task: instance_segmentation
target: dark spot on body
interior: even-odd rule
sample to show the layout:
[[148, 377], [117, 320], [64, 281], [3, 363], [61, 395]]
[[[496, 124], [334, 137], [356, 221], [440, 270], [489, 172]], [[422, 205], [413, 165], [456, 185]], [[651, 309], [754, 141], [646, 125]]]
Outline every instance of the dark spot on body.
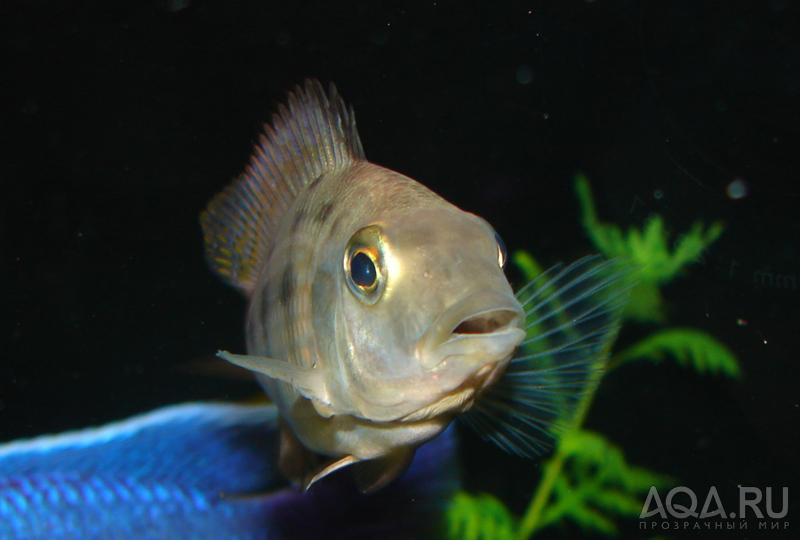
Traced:
[[295, 216], [291, 226], [290, 231], [293, 235], [299, 229], [305, 219], [307, 214], [304, 210], [299, 210]]
[[337, 216], [333, 222], [329, 232], [328, 238], [331, 239], [330, 238], [334, 237], [341, 225], [342, 220], [345, 216], [341, 214]]
[[321, 181], [324, 176], [324, 174], [318, 177], [314, 180], [308, 185], [308, 191], [311, 191], [317, 188], [321, 182]]
[[322, 269], [315, 275], [312, 285], [311, 304], [311, 315], [313, 319], [315, 328], [319, 332], [324, 333], [323, 329], [328, 329], [332, 331], [334, 324], [334, 319], [329, 315], [334, 312], [337, 299], [335, 294], [331, 294], [336, 290], [336, 280], [334, 275], [328, 270]]
[[321, 207], [315, 217], [316, 220], [320, 222], [326, 222], [334, 208], [335, 205], [333, 201], [326, 201]]
[[284, 270], [279, 287], [279, 300], [281, 304], [286, 305], [288, 304], [294, 293], [294, 288], [292, 268], [291, 265], [288, 265]]

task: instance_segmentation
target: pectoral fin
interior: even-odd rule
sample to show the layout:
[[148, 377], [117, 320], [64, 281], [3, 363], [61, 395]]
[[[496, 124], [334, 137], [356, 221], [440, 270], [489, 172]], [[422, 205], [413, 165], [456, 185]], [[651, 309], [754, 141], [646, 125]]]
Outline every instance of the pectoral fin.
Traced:
[[358, 462], [358, 459], [351, 455], [349, 455], [342, 458], [330, 462], [315, 473], [307, 478], [304, 485], [305, 489], [309, 489], [312, 485], [326, 476], [344, 467]]
[[491, 440], [510, 453], [531, 458], [548, 451], [556, 437], [573, 423], [576, 413], [582, 409], [585, 397], [597, 383], [608, 358], [610, 349], [617, 335], [623, 310], [636, 281], [635, 269], [622, 259], [604, 260], [598, 256], [584, 258], [565, 268], [559, 265], [545, 272], [516, 294], [526, 312], [526, 339], [500, 379], [488, 388], [476, 401], [473, 408], [458, 418], [472, 427], [485, 439]]
[[314, 369], [300, 366], [281, 360], [253, 355], [238, 355], [223, 351], [219, 351], [216, 355], [227, 361], [244, 368], [290, 384], [304, 396], [310, 399], [326, 403], [324, 384], [318, 371]]

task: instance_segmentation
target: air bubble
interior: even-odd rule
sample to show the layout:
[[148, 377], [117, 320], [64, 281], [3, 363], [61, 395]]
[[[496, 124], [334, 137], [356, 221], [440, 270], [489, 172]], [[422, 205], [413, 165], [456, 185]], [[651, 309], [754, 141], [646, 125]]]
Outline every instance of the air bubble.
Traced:
[[528, 84], [532, 82], [533, 78], [533, 74], [531, 70], [526, 66], [521, 66], [516, 73], [516, 80], [521, 84]]
[[734, 199], [740, 199], [745, 197], [748, 193], [748, 187], [747, 183], [744, 179], [740, 178], [736, 178], [729, 183], [726, 189], [726, 192], [729, 198]]

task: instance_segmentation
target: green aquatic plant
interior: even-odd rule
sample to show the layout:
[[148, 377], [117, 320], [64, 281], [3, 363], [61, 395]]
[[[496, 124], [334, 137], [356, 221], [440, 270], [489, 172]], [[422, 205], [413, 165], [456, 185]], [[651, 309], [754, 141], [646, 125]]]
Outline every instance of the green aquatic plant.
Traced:
[[707, 333], [692, 328], [670, 328], [653, 333], [632, 346], [612, 356], [608, 369], [614, 369], [620, 365], [636, 359], [648, 359], [656, 364], [667, 357], [672, 357], [680, 365], [693, 368], [696, 372], [702, 374], [706, 373], [724, 375], [737, 379], [740, 375], [740, 368], [735, 356], [722, 344]]
[[527, 512], [523, 518], [517, 538], [527, 538], [528, 533], [569, 518], [586, 530], [614, 534], [617, 529], [612, 516], [633, 517], [639, 515], [642, 507], [642, 498], [654, 485], [660, 488], [669, 487], [674, 483], [661, 475], [628, 464], [621, 449], [611, 443], [602, 435], [583, 429], [572, 429], [561, 438], [556, 459], [547, 460], [543, 468], [543, 478], [552, 482], [547, 491], [551, 491], [551, 504], [543, 505], [540, 512]]
[[[541, 480], [523, 515], [518, 518], [495, 496], [484, 493], [474, 495], [461, 491], [453, 498], [446, 513], [448, 538], [468, 540], [526, 540], [543, 528], [570, 521], [586, 532], [617, 535], [617, 519], [638, 517], [650, 487], [666, 488], [675, 483], [671, 478], [627, 463], [622, 450], [600, 434], [584, 429], [582, 425], [595, 394], [596, 386], [582, 397], [570, 422], [561, 427], [563, 431], [553, 453], [543, 464]], [[631, 297], [623, 315], [623, 320], [633, 322], [663, 322], [665, 318], [661, 287], [681, 275], [724, 230], [720, 222], [707, 227], [698, 221], [670, 248], [670, 237], [661, 216], [653, 216], [640, 228], [631, 227], [625, 232], [617, 225], [599, 222], [588, 182], [584, 175], [576, 175], [574, 187], [581, 207], [582, 222], [592, 243], [608, 258], [622, 257], [639, 267], [638, 284], [631, 290]], [[740, 376], [740, 368], [734, 355], [721, 343], [705, 332], [689, 328], [667, 328], [655, 332], [622, 351], [611, 352], [606, 372], [639, 358], [656, 363], [668, 357], [700, 374], [718, 374], [736, 378]], [[511, 259], [529, 281], [542, 274], [543, 269], [528, 252], [518, 250]]]
[[491, 494], [483, 493], [472, 495], [460, 490], [453, 497], [447, 511], [447, 537], [453, 539], [476, 540], [516, 540], [519, 527], [518, 520], [500, 500]]
[[656, 214], [649, 218], [642, 228], [631, 227], [625, 232], [617, 225], [602, 222], [598, 219], [588, 179], [580, 173], [575, 178], [574, 187], [581, 209], [581, 221], [588, 236], [597, 249], [608, 258], [623, 257], [639, 267], [639, 282], [626, 309], [626, 318], [640, 322], [663, 322], [665, 318], [662, 306], [664, 305], [659, 288], [677, 278], [688, 265], [698, 260], [704, 250], [722, 234], [724, 226], [718, 221], [707, 227], [697, 221], [688, 232], [677, 237], [674, 249], [669, 249], [670, 239], [663, 217]]

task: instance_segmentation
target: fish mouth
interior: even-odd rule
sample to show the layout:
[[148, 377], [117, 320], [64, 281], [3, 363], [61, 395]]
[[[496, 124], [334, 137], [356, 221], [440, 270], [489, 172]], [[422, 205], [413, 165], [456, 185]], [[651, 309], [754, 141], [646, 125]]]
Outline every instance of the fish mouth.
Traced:
[[453, 330], [453, 335], [490, 334], [507, 326], [516, 318], [516, 314], [508, 310], [496, 310], [485, 314], [481, 314], [469, 317], [458, 324]]
[[482, 290], [463, 299], [435, 319], [421, 340], [418, 350], [421, 365], [427, 370], [452, 372], [451, 383], [452, 389], [477, 372], [486, 369], [486, 364], [505, 362], [526, 337], [522, 326], [524, 319], [524, 309], [512, 294], [493, 290]]

